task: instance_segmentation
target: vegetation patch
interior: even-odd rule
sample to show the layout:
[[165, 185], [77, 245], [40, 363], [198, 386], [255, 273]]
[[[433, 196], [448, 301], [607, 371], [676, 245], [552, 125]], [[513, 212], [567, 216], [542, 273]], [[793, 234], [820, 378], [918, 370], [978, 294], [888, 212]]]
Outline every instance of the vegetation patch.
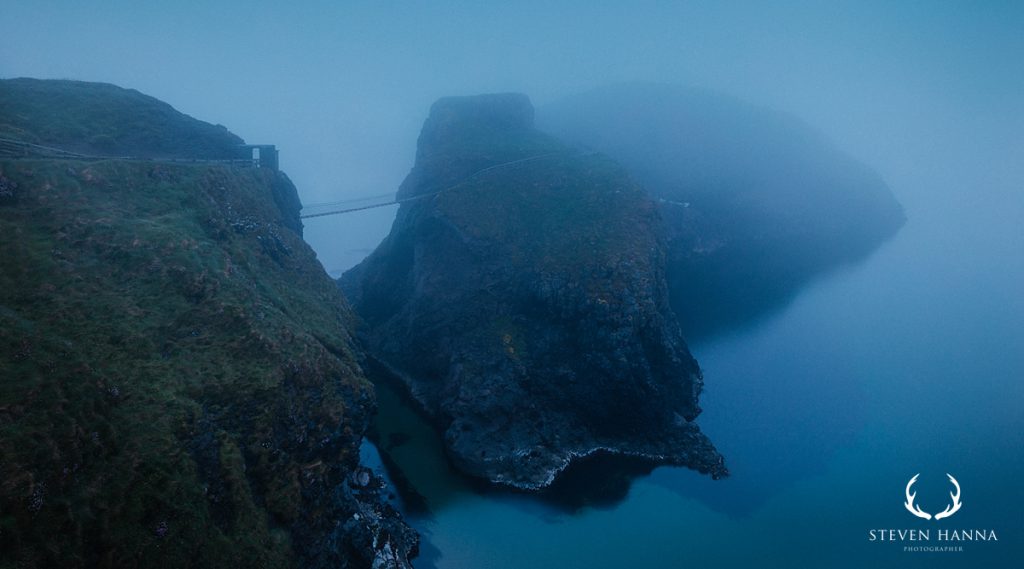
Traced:
[[374, 397], [358, 366], [347, 331], [353, 321], [341, 295], [299, 236], [285, 226], [272, 194], [276, 174], [259, 170], [117, 161], [90, 163], [39, 160], [0, 162], [0, 178], [17, 198], [0, 209], [0, 405], [0, 567], [98, 566], [119, 567], [279, 567], [292, 565], [320, 528], [331, 527], [346, 508], [328, 497], [356, 465], [358, 446]]

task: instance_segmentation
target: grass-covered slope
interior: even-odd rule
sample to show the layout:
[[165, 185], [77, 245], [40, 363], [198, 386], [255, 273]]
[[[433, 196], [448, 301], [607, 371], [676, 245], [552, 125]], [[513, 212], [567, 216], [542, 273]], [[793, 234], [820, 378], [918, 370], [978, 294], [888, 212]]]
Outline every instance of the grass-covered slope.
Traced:
[[244, 142], [224, 127], [207, 123], [178, 112], [171, 105], [136, 91], [109, 84], [66, 80], [46, 80], [19, 78], [0, 80], [0, 138], [14, 139], [96, 156], [116, 156], [213, 159], [238, 157], [238, 145]]
[[352, 319], [343, 298], [301, 238], [289, 228], [273, 197], [274, 173], [253, 169], [116, 161], [98, 163], [0, 160], [0, 343], [0, 567], [362, 567], [411, 543], [407, 528], [373, 498], [368, 479], [357, 477], [358, 446], [374, 401], [371, 387], [362, 377], [348, 332]]

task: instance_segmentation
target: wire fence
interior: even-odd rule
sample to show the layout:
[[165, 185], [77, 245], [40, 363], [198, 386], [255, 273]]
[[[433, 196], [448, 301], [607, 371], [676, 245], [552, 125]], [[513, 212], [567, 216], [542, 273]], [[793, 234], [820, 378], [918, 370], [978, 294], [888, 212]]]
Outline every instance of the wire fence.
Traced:
[[239, 158], [231, 159], [175, 158], [160, 158], [129, 156], [92, 155], [74, 152], [54, 147], [5, 138], [0, 138], [0, 157], [4, 158], [25, 159], [37, 159], [41, 158], [90, 161], [123, 160], [186, 163], [215, 164], [223, 164], [248, 167], [248, 166], [259, 167], [258, 159]]

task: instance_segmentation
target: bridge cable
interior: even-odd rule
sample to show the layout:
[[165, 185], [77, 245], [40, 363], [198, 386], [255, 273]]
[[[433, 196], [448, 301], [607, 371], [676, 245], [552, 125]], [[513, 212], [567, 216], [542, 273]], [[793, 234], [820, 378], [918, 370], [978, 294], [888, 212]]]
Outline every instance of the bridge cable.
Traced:
[[[480, 175], [496, 169], [564, 154], [563, 152], [552, 152], [544, 154], [532, 156], [490, 166], [474, 172], [458, 183], [433, 192], [412, 196], [407, 198], [397, 199], [383, 203], [347, 208], [325, 212], [300, 215], [300, 219], [307, 219], [348, 213], [396, 205], [431, 197], [462, 187]], [[372, 197], [349, 199], [348, 203], [373, 199]], [[315, 207], [335, 204], [315, 204], [307, 207]], [[347, 203], [343, 201], [334, 203]]]

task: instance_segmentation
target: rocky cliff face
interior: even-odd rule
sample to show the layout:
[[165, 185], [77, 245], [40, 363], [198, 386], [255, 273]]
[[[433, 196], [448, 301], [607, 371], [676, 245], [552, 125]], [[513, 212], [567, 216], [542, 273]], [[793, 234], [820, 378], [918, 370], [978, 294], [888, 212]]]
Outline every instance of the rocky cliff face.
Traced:
[[702, 381], [698, 366], [689, 353], [668, 304], [657, 207], [617, 164], [602, 156], [574, 152], [532, 127], [533, 110], [526, 96], [509, 94], [441, 99], [432, 108], [419, 139], [416, 164], [398, 193], [413, 200], [402, 205], [390, 235], [366, 261], [342, 277], [341, 283], [364, 322], [369, 352], [403, 378], [413, 395], [441, 426], [451, 459], [464, 471], [500, 484], [530, 489], [546, 486], [575, 458], [601, 452], [644, 457], [657, 462], [685, 465], [718, 476], [726, 474], [722, 459], [695, 424]]
[[810, 278], [842, 263], [853, 261], [871, 252], [897, 231], [904, 221], [902, 209], [878, 174], [836, 149], [830, 141], [794, 117], [750, 105], [714, 92], [643, 83], [610, 86], [559, 101], [540, 110], [540, 128], [576, 145], [606, 153], [624, 165], [657, 198], [669, 245], [668, 277], [672, 303], [689, 340], [737, 326], [779, 306], [795, 294]]
[[245, 168], [123, 161], [0, 160], [0, 337], [0, 536], [1, 566], [220, 567], [405, 567], [417, 548], [417, 537], [380, 498], [380, 480], [358, 464], [358, 448], [375, 404], [373, 389], [363, 376], [350, 332], [354, 318], [338, 290], [294, 228], [293, 186], [277, 173]]

